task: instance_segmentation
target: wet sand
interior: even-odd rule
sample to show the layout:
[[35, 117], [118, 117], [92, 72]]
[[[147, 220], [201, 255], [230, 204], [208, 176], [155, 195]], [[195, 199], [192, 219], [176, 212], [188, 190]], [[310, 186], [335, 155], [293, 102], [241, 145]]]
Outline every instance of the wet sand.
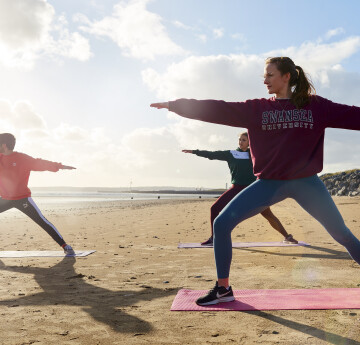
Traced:
[[[212, 249], [177, 249], [178, 242], [200, 242], [209, 237], [209, 209], [214, 200], [165, 200], [95, 203], [80, 203], [39, 205], [46, 217], [55, 224], [63, 236], [75, 249], [84, 250], [96, 249], [96, 253], [84, 258], [32, 258], [0, 259], [1, 277], [0, 292], [1, 344], [228, 344], [360, 344], [360, 310], [307, 310], [252, 312], [171, 312], [170, 308], [174, 297], [180, 288], [209, 289], [214, 285], [215, 271]], [[360, 287], [360, 267], [351, 259], [342, 246], [338, 245], [316, 221], [291, 200], [287, 200], [271, 208], [294, 238], [310, 243], [311, 247], [289, 247], [234, 249], [231, 276], [231, 283], [234, 289], [329, 288]], [[57, 245], [39, 226], [15, 210], [0, 215], [1, 250], [59, 250]], [[271, 228], [263, 217], [256, 216], [240, 224], [233, 232], [233, 242], [281, 241], [281, 236]], [[335, 200], [349, 228], [360, 238], [360, 197], [336, 197]]]

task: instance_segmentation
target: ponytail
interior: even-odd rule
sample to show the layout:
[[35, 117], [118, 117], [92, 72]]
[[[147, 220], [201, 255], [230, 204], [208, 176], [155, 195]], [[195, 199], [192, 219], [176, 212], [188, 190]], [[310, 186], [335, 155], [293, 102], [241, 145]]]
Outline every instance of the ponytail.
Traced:
[[303, 70], [300, 66], [295, 66], [295, 68], [297, 72], [297, 78], [295, 84], [290, 84], [290, 86], [294, 86], [292, 94], [291, 99], [293, 103], [298, 109], [306, 105], [310, 102], [310, 98], [311, 94], [315, 93], [315, 89], [309, 77], [307, 77]]
[[290, 78], [289, 85], [292, 89], [292, 93], [291, 100], [296, 107], [298, 109], [308, 104], [309, 104], [311, 95], [316, 93], [315, 89], [310, 79], [310, 77], [305, 74], [303, 70], [300, 66], [296, 66], [292, 60], [288, 57], [276, 57], [272, 58], [268, 58], [266, 61], [266, 64], [274, 63], [282, 75], [290, 72]]

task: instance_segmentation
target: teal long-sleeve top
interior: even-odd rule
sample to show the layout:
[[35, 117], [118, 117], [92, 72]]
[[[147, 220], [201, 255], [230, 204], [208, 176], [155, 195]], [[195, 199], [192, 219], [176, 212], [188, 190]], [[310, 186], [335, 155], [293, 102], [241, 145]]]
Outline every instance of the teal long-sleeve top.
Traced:
[[217, 151], [193, 150], [192, 153], [196, 155], [207, 158], [211, 160], [221, 160], [227, 162], [230, 170], [231, 176], [231, 183], [237, 185], [248, 185], [257, 180], [253, 173], [253, 167], [251, 158], [249, 150], [243, 152], [239, 147], [235, 150]]

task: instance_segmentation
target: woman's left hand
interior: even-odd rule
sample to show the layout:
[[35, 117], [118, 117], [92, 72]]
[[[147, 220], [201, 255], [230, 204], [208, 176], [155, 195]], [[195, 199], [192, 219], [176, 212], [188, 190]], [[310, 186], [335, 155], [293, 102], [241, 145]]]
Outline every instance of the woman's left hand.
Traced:
[[158, 103], [154, 103], [150, 104], [150, 107], [153, 107], [159, 109], [169, 109], [169, 102], [162, 102]]
[[77, 168], [71, 166], [61, 165], [60, 169], [71, 170], [72, 170]]

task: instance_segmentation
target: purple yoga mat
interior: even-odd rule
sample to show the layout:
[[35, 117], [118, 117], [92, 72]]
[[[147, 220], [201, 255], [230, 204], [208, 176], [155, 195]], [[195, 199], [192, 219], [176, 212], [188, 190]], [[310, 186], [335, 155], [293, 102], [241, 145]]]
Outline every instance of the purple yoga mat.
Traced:
[[[289, 244], [281, 242], [233, 242], [232, 245], [233, 248], [240, 248], [259, 247], [283, 247], [304, 246], [308, 246], [310, 245], [304, 242], [300, 241], [299, 242], [298, 244]], [[213, 246], [206, 245], [202, 245], [199, 243], [179, 243], [177, 248], [212, 248]]]
[[179, 291], [174, 300], [171, 309], [173, 311], [238, 311], [261, 310], [280, 310], [331, 309], [360, 309], [360, 288], [333, 288], [329, 289], [285, 289], [263, 290], [234, 290], [235, 301], [206, 306], [199, 306], [195, 304], [196, 299], [206, 294], [208, 290], [193, 290], [183, 289]]

